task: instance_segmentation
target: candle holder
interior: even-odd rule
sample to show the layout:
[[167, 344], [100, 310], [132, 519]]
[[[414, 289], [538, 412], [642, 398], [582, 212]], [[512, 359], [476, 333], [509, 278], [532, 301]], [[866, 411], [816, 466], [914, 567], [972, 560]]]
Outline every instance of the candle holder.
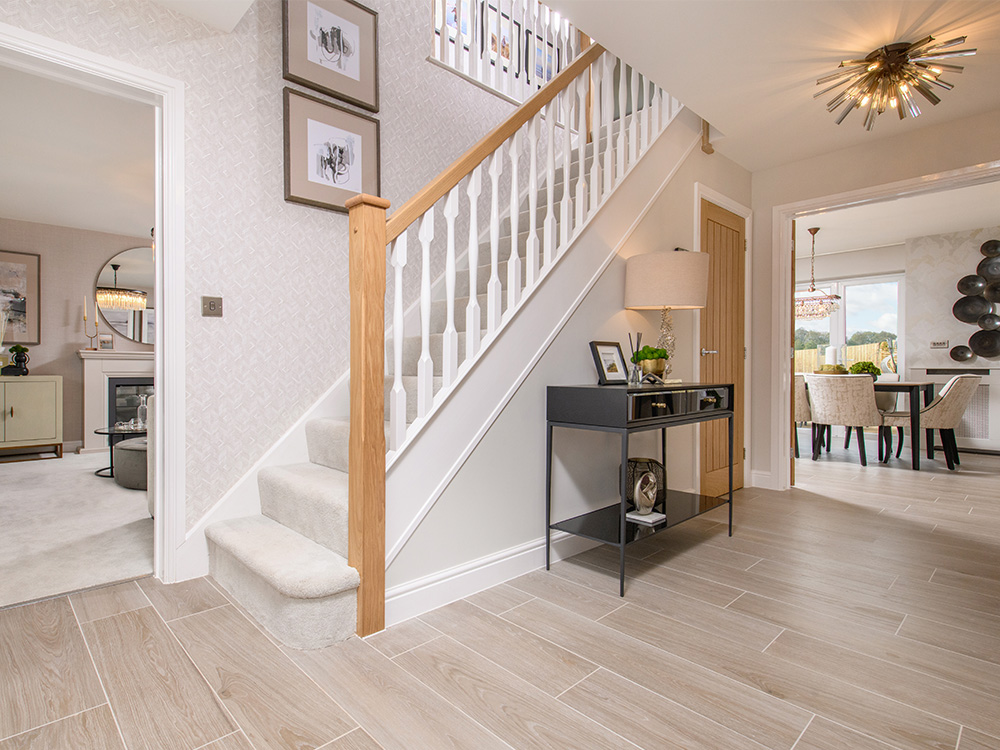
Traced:
[[97, 320], [94, 321], [94, 327], [95, 333], [91, 336], [87, 331], [87, 322], [85, 317], [84, 322], [84, 331], [85, 335], [89, 340], [89, 345], [86, 349], [86, 351], [96, 351], [97, 347], [94, 344], [94, 339], [97, 338], [99, 330], [99, 324]]

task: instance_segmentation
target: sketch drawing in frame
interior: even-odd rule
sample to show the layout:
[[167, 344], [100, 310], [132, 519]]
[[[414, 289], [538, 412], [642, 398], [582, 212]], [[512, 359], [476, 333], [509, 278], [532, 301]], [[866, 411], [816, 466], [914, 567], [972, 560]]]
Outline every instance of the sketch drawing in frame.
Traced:
[[378, 54], [377, 13], [353, 0], [283, 0], [283, 48], [284, 78], [374, 112], [378, 112]]
[[597, 341], [590, 341], [590, 347], [598, 373], [599, 385], [624, 384], [628, 382], [628, 372], [620, 346], [617, 342]]
[[378, 196], [380, 191], [379, 156], [379, 122], [375, 119], [337, 106], [317, 98], [286, 88], [284, 92], [284, 144], [285, 200], [346, 213], [346, 200], [361, 193]]
[[3, 334], [3, 345], [22, 344], [38, 345], [40, 340], [40, 255], [36, 254], [4, 251], [0, 251], [0, 308], [8, 312], [7, 324]]

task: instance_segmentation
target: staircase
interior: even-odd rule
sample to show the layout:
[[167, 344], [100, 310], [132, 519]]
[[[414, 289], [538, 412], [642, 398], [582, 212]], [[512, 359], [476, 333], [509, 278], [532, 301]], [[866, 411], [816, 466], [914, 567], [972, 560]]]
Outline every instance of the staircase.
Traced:
[[[611, 193], [676, 114], [675, 102], [631, 75], [631, 105], [641, 90], [644, 103], [637, 112], [615, 120], [613, 111], [626, 112], [628, 75], [616, 72], [615, 60], [594, 45], [567, 70], [558, 102], [551, 96], [517, 122], [502, 124], [492, 136], [501, 144], [477, 155], [475, 147], [441, 176], [437, 198], [420, 193], [392, 215], [400, 228], [387, 232], [396, 281], [393, 335], [386, 338], [385, 353], [362, 363], [353, 346], [364, 338], [352, 332], [352, 394], [360, 372], [380, 373], [384, 412], [373, 432], [369, 420], [350, 451], [352, 424], [372, 416], [353, 409], [351, 419], [315, 419], [305, 425], [309, 463], [264, 467], [257, 475], [261, 514], [216, 522], [206, 527], [212, 576], [280, 641], [297, 649], [321, 648], [363, 630], [358, 612], [366, 607], [360, 587], [366, 569], [385, 575], [384, 526], [377, 546], [350, 550], [358, 570], [348, 565], [348, 520], [358, 523], [348, 500], [349, 477], [365, 488], [381, 488], [378, 506], [366, 508], [367, 518], [384, 525], [385, 462], [376, 465], [368, 448], [385, 434], [391, 460], [395, 461], [446, 400], [555, 266]], [[409, 224], [416, 229], [423, 252], [421, 296], [410, 315], [404, 314], [400, 289]], [[511, 159], [507, 185], [520, 185], [516, 153], [520, 136], [527, 135], [531, 155], [528, 188], [517, 190], [516, 210], [501, 218], [497, 186], [504, 162]], [[435, 207], [441, 199], [448, 230], [436, 240], [447, 245], [446, 272], [432, 293], [428, 273]], [[465, 254], [456, 252], [455, 220], [459, 186], [464, 181], [471, 205], [470, 234], [479, 240]], [[479, 171], [486, 171], [492, 181], [486, 229], [476, 226]], [[349, 464], [356, 454], [368, 461], [366, 479]], [[584, 106], [592, 75], [595, 79], [593, 116]], [[354, 239], [358, 231], [352, 208], [352, 290], [355, 286]], [[617, 102], [612, 100], [612, 76], [621, 75]], [[556, 118], [573, 126], [572, 144], [570, 129], [554, 130]], [[378, 241], [369, 245], [367, 258], [379, 254]], [[381, 308], [368, 317], [382, 321]], [[593, 139], [583, 141], [592, 123]]]

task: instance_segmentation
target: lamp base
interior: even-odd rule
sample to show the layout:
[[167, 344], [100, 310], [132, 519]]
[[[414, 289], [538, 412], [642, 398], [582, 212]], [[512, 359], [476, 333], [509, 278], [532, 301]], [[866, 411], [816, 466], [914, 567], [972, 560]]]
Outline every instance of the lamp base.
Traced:
[[663, 375], [671, 373], [671, 361], [675, 352], [676, 344], [673, 329], [673, 325], [671, 312], [671, 308], [664, 306], [661, 311], [661, 322], [659, 336], [656, 346], [658, 348], [665, 349], [667, 353], [667, 362]]

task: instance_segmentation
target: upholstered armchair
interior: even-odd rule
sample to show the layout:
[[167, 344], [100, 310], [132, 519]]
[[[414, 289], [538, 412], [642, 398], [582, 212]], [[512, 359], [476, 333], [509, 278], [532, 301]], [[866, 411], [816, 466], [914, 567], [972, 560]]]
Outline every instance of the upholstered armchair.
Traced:
[[[948, 381], [934, 400], [920, 411], [920, 428], [930, 430], [937, 429], [940, 434], [948, 468], [953, 471], [960, 462], [954, 432], [961, 420], [981, 380], [980, 376], [968, 374], [954, 376]], [[910, 426], [910, 412], [889, 412], [884, 414], [884, 423], [887, 428], [894, 426], [900, 429], [899, 446], [897, 452], [898, 457], [903, 445], [901, 428]], [[887, 446], [885, 461], [892, 449]]]
[[[808, 385], [810, 406], [813, 422], [821, 432], [825, 426], [844, 425], [848, 430], [855, 428], [861, 464], [867, 467], [867, 461], [863, 430], [867, 426], [879, 427], [879, 441], [883, 439], [882, 427], [883, 417], [876, 405], [873, 378], [869, 375], [826, 375], [806, 374], [805, 378]], [[817, 460], [819, 455], [819, 441], [813, 446], [813, 460]]]

